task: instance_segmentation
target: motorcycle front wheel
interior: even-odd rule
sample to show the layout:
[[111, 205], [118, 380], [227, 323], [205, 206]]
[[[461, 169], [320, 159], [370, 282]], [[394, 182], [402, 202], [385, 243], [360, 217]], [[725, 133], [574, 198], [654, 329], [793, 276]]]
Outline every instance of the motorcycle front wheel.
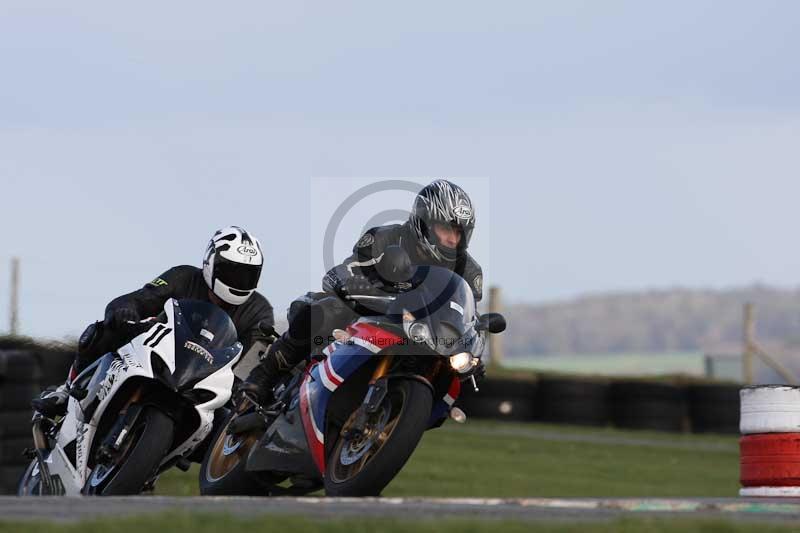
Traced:
[[24, 473], [21, 477], [18, 483], [17, 496], [40, 496], [51, 495], [45, 491], [38, 472], [38, 461], [34, 458], [30, 463]]
[[139, 494], [148, 480], [153, 476], [172, 443], [174, 428], [174, 423], [165, 413], [153, 407], [146, 407], [132, 428], [116, 458], [106, 462], [100, 462], [94, 466], [84, 487], [84, 495], [132, 495]]
[[213, 436], [200, 468], [199, 481], [201, 495], [267, 495], [269, 491], [269, 481], [279, 482], [283, 479], [267, 479], [266, 475], [246, 471], [247, 458], [251, 449], [257, 442], [263, 431], [250, 431], [235, 435], [228, 435], [226, 431], [237, 415], [232, 413]]
[[[430, 388], [419, 381], [400, 379], [390, 381], [388, 391], [379, 409], [369, 417], [364, 431], [339, 436], [328, 459], [324, 483], [326, 494], [330, 496], [377, 496], [400, 471], [412, 454], [428, 426], [433, 400]], [[354, 412], [345, 427], [356, 417]]]

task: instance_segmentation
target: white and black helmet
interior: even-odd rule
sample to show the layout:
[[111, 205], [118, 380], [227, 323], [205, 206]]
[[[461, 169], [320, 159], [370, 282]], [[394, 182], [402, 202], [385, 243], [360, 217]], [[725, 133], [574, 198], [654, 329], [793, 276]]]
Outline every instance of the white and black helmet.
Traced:
[[209, 243], [203, 261], [203, 276], [208, 286], [212, 292], [226, 303], [237, 306], [245, 303], [255, 290], [258, 284], [263, 264], [263, 256], [258, 239], [240, 227], [230, 226], [219, 230], [214, 234]]
[[[423, 188], [418, 194], [414, 202], [409, 220], [410, 225], [417, 237], [419, 244], [425, 252], [435, 260], [441, 262], [454, 262], [461, 256], [468, 247], [475, 224], [475, 211], [468, 195], [462, 188], [444, 179], [438, 179]], [[433, 228], [436, 223], [460, 229], [462, 238], [456, 249], [445, 247], [437, 238]]]

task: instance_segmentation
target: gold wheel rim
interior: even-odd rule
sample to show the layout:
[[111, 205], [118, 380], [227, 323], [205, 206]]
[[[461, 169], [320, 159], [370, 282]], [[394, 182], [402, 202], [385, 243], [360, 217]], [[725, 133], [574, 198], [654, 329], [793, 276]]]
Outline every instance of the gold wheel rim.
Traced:
[[251, 434], [244, 436], [236, 436], [241, 441], [237, 448], [226, 456], [224, 452], [226, 446], [226, 442], [229, 436], [225, 431], [222, 431], [214, 444], [207, 470], [207, 474], [211, 481], [219, 480], [228, 474], [243, 460], [245, 460], [250, 449], [256, 439], [255, 435]]
[[[404, 390], [397, 390], [402, 398], [402, 402], [399, 409], [386, 422], [380, 433], [376, 435], [374, 444], [358, 461], [346, 466], [341, 464], [340, 458], [345, 442], [340, 438], [334, 447], [334, 451], [331, 457], [336, 463], [331, 473], [332, 482], [339, 483], [348, 481], [358, 475], [371, 459], [378, 454], [386, 442], [393, 434], [399, 420], [406, 407], [406, 403], [408, 399]], [[345, 425], [349, 424], [355, 415], [353, 412]]]

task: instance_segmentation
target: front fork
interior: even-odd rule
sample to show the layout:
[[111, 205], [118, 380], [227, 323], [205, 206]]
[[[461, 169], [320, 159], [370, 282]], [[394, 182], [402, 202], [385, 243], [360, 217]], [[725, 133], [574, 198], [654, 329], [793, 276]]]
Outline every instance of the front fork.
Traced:
[[388, 391], [388, 382], [386, 377], [390, 370], [393, 360], [393, 355], [387, 354], [381, 357], [369, 382], [369, 388], [351, 423], [346, 425], [342, 428], [341, 436], [350, 438], [363, 433], [365, 429], [370, 415], [374, 414], [380, 407]]
[[115, 424], [101, 444], [97, 451], [98, 459], [107, 460], [113, 460], [118, 453], [123, 443], [137, 421], [142, 411], [142, 405], [137, 403], [141, 398], [142, 390], [138, 387], [125, 403]]
[[51, 451], [48, 441], [43, 428], [44, 418], [41, 414], [36, 413], [32, 421], [32, 430], [35, 449], [33, 453], [38, 464], [39, 470], [40, 481], [44, 490], [41, 493], [49, 495], [55, 494], [53, 479], [50, 474], [48, 466], [46, 462], [46, 457]]

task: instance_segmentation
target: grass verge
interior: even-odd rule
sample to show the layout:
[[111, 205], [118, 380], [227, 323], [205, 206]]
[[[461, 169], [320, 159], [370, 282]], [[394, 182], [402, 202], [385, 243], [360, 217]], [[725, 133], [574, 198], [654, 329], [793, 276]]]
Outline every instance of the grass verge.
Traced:
[[[411, 460], [384, 492], [384, 496], [474, 497], [733, 497], [738, 493], [738, 449], [736, 436], [683, 435], [550, 425], [468, 421], [464, 426], [448, 422], [444, 427], [427, 432]], [[163, 495], [197, 495], [197, 466], [185, 474], [175, 469], [162, 476], [155, 493]]]

